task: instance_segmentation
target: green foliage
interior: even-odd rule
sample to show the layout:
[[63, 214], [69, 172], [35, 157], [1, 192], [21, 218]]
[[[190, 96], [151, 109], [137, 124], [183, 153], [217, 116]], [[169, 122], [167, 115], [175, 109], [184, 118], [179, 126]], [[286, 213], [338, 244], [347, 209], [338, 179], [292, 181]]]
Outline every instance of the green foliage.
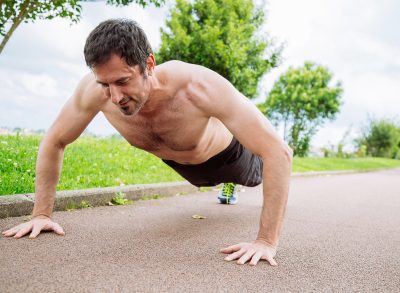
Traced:
[[346, 147], [347, 146], [349, 142], [353, 142], [350, 137], [351, 131], [351, 127], [349, 127], [340, 140], [337, 144], [336, 146], [332, 144], [328, 146], [320, 148], [324, 155], [324, 157], [348, 158], [361, 157], [362, 154], [356, 153], [353, 152], [355, 151], [345, 151]]
[[339, 144], [336, 152], [332, 146], [331, 148], [325, 147], [320, 148], [320, 149], [323, 153], [324, 158], [342, 158], [340, 159], [347, 158], [363, 157], [358, 154], [359, 153], [346, 152], [343, 150], [344, 146], [343, 144]]
[[56, 17], [68, 18], [73, 22], [77, 22], [79, 19], [81, 10], [81, 6], [77, 0], [42, 1], [22, 0], [3, 1], [5, 2], [0, 5], [0, 34], [5, 37], [6, 33], [6, 23], [13, 23], [20, 20], [25, 22], [32, 21], [32, 22], [38, 19], [52, 19]]
[[376, 157], [384, 157], [391, 158], [400, 159], [400, 126], [394, 122], [389, 120], [381, 119], [383, 120], [373, 120], [371, 119], [368, 123], [364, 130], [362, 135], [356, 141], [360, 150], [364, 147], [366, 154]]
[[118, 192], [114, 198], [112, 198], [111, 203], [114, 205], [121, 205], [130, 204], [133, 202], [130, 200], [126, 199], [126, 197], [125, 193], [121, 192]]
[[326, 147], [322, 147], [321, 150], [323, 152], [324, 156], [324, 158], [333, 157], [334, 152], [330, 149]]
[[329, 85], [332, 78], [332, 74], [327, 68], [311, 62], [306, 62], [303, 67], [295, 68], [290, 67], [278, 80], [274, 85], [265, 103], [260, 105], [259, 109], [275, 124], [283, 123], [284, 129], [284, 138], [294, 150], [294, 154], [298, 156], [306, 156], [308, 152], [311, 137], [316, 133], [317, 129], [324, 121], [334, 119], [339, 110], [341, 102], [342, 87], [339, 82], [334, 86]]
[[67, 203], [66, 210], [69, 211], [79, 209], [89, 208], [92, 206], [87, 202], [88, 201], [82, 200], [78, 206], [74, 201], [70, 201]]
[[188, 195], [188, 192], [180, 192], [175, 195], [177, 196], [183, 196]]
[[[107, 0], [107, 4], [111, 5], [120, 6], [126, 6], [132, 3], [136, 3], [143, 7], [145, 7], [151, 3], [155, 5], [157, 7], [159, 7], [165, 3], [165, 0]], [[84, 0], [87, 2], [92, 2], [89, 0]]]
[[198, 191], [201, 192], [208, 192], [212, 190], [212, 188], [210, 187], [204, 186], [200, 186], [202, 187], [199, 187]]
[[158, 194], [153, 194], [155, 195], [146, 195], [139, 198], [142, 200], [146, 200], [161, 199], [162, 197], [162, 196]]
[[197, 0], [193, 1], [177, 0], [176, 5], [171, 11], [165, 28], [161, 28], [161, 34], [162, 44], [155, 58], [161, 63], [174, 59], [205, 66], [217, 72], [228, 80], [240, 91], [249, 98], [254, 98], [257, 94], [257, 86], [261, 77], [272, 68], [276, 66], [280, 55], [280, 50], [274, 49], [271, 41], [267, 39], [266, 34], [261, 32], [261, 28], [264, 23], [264, 14], [263, 10], [255, 6], [252, 0]]
[[[49, 0], [8, 0], [0, 2], [0, 35], [4, 37], [0, 46], [0, 53], [16, 28], [20, 25], [21, 22], [33, 22], [39, 19], [46, 19], [50, 20], [57, 17], [70, 19], [72, 23], [76, 23], [80, 20], [82, 7], [80, 2], [94, 2], [89, 0], [59, 0], [55, 1]], [[144, 7], [151, 3], [158, 7], [163, 4], [164, 4], [165, 0], [107, 0], [107, 4], [111, 5], [122, 6], [128, 5], [132, 3], [136, 3]]]
[[73, 201], [69, 201], [66, 206], [66, 211], [69, 211], [78, 209], [78, 208], [77, 204]]
[[83, 209], [84, 208], [89, 208], [91, 207], [90, 203], [84, 200], [82, 200], [79, 206], [79, 208]]
[[358, 157], [362, 158], [366, 157], [367, 151], [367, 146], [362, 144], [363, 145], [360, 145], [358, 150], [356, 154], [357, 154]]

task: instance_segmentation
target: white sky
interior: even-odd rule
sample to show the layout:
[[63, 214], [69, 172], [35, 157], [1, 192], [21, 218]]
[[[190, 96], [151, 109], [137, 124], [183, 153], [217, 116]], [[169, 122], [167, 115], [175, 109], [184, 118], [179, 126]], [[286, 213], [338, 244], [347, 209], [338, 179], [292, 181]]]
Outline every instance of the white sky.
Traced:
[[[400, 106], [400, 34], [398, 30], [400, 26], [400, 2], [395, 0], [355, 0], [351, 1], [337, 0], [268, 0], [266, 29], [279, 42], [285, 43], [283, 54], [284, 60], [280, 67], [269, 73], [264, 79], [265, 91], [261, 92], [260, 99], [264, 97], [278, 76], [290, 66], [301, 66], [307, 59], [326, 66], [334, 73], [334, 81], [340, 80], [344, 86], [343, 105], [337, 119], [324, 125], [311, 143], [316, 146], [325, 146], [332, 143], [336, 144], [350, 126], [354, 137], [369, 115], [378, 118], [398, 118]], [[139, 22], [147, 34], [154, 50], [160, 46], [160, 35], [159, 28], [164, 25], [166, 16], [171, 3], [162, 8], [149, 7], [144, 10], [134, 4], [128, 7], [112, 7], [98, 3], [84, 3], [81, 21], [76, 25], [72, 25], [66, 20], [39, 21], [34, 23], [23, 24], [18, 28], [0, 56], [0, 126], [17, 127], [36, 129], [48, 129], [63, 105], [70, 96], [80, 78], [89, 71], [84, 62], [83, 48], [86, 37], [99, 22], [108, 18], [129, 17]], [[111, 134], [115, 132], [100, 114], [89, 126], [89, 131], [103, 135]]]

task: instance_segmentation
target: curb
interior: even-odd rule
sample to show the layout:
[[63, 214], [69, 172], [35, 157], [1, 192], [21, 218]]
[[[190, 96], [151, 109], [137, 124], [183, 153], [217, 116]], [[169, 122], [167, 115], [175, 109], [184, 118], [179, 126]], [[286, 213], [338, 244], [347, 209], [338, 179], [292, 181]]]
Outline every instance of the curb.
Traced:
[[[80, 190], [62, 191], [56, 192], [56, 196], [55, 205], [53, 211], [65, 211], [71, 205], [79, 206], [83, 200], [91, 205], [91, 207], [102, 206], [108, 205], [109, 202], [120, 192], [124, 193], [126, 198], [130, 200], [139, 200], [145, 196], [152, 196], [157, 195], [161, 197], [167, 197], [194, 192], [199, 189], [187, 182], [174, 182], [172, 183], [142, 184], [103, 188], [97, 188]], [[34, 203], [34, 193], [28, 194], [21, 194], [5, 196], [0, 196], [0, 218], [24, 216], [27, 215], [31, 215]]]
[[[126, 198], [130, 200], [139, 200], [145, 196], [159, 195], [161, 197], [169, 197], [181, 194], [196, 192], [198, 188], [185, 181], [182, 182], [148, 184], [143, 184], [114, 187], [64, 191], [56, 192], [56, 196], [55, 205], [53, 211], [65, 211], [71, 205], [79, 206], [84, 201], [92, 207], [109, 205], [107, 204], [120, 192], [124, 193]], [[32, 193], [28, 194], [21, 194], [0, 196], [0, 219], [4, 218], [31, 215], [33, 208], [35, 195]], [[355, 170], [346, 170], [344, 171], [332, 171], [314, 172], [292, 173], [292, 177], [305, 177], [326, 176], [378, 171], [376, 170], [359, 171]]]

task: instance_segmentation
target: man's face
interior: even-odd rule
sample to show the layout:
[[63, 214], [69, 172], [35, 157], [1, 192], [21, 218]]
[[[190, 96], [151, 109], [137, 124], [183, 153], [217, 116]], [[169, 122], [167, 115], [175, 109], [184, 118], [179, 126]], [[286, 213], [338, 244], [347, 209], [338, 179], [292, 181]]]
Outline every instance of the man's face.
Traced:
[[92, 69], [96, 77], [97, 82], [101, 85], [106, 95], [120, 110], [124, 115], [132, 115], [138, 113], [148, 98], [147, 83], [147, 79], [146, 72], [140, 73], [139, 65], [129, 66], [122, 58], [115, 54], [113, 54], [109, 60], [109, 61], [104, 64], [95, 66]]

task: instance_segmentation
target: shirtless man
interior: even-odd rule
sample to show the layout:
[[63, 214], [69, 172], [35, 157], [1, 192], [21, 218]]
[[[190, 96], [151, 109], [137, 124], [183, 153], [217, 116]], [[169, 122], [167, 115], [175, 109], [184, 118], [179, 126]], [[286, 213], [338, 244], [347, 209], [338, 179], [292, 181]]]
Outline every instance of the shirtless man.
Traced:
[[83, 78], [42, 141], [37, 160], [35, 189], [36, 197], [31, 221], [21, 224], [2, 233], [6, 237], [20, 238], [31, 231], [29, 238], [34, 238], [43, 230], [51, 230], [60, 235], [65, 235], [61, 226], [51, 220], [57, 183], [60, 175], [65, 146], [77, 139], [97, 113], [103, 112], [107, 119], [131, 145], [147, 151], [159, 157], [192, 183], [198, 186], [231, 182], [251, 186], [263, 183], [263, 205], [258, 236], [251, 243], [240, 243], [220, 250], [228, 255], [225, 260], [238, 260], [239, 265], [248, 262], [255, 266], [260, 259], [265, 259], [272, 265], [276, 265], [275, 256], [287, 202], [292, 158], [291, 150], [274, 131], [271, 125], [258, 109], [227, 80], [215, 72], [204, 67], [177, 61], [170, 61], [157, 66], [151, 48], [144, 32], [135, 21], [116, 19], [103, 22], [94, 29], [87, 39], [84, 52], [86, 61], [92, 72]]

